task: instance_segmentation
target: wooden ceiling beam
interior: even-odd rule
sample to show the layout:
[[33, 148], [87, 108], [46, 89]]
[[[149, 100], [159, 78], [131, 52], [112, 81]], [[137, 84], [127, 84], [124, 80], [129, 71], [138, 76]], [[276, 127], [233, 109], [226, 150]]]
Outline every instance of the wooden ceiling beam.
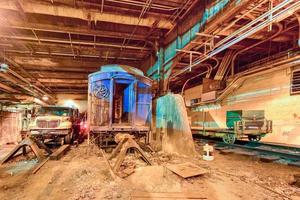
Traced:
[[64, 88], [61, 88], [57, 89], [53, 89], [53, 92], [56, 94], [87, 94], [87, 89], [74, 89]]
[[[130, 16], [126, 15], [122, 15], [117, 13], [111, 14], [113, 13], [102, 13], [97, 10], [90, 10], [71, 7], [54, 5], [44, 4], [28, 0], [26, 1], [22, 1], [22, 6], [24, 13], [29, 14], [37, 14], [53, 16], [61, 17], [74, 18], [83, 20], [88, 21], [101, 21], [113, 23], [118, 23], [130, 25], [136, 25], [148, 27], [152, 27], [155, 22], [159, 20], [157, 27], [163, 29], [168, 29], [172, 28], [172, 24], [169, 20], [156, 18], [149, 16], [140, 20], [139, 17]], [[0, 1], [0, 9], [10, 10], [15, 11], [19, 11], [18, 7], [14, 1]]]
[[[80, 67], [71, 67], [63, 66], [55, 68], [43, 66], [44, 67], [41, 67], [37, 65], [28, 65], [24, 68], [30, 72], [32, 70], [36, 71], [40, 71], [40, 73], [43, 73], [44, 71], [48, 72], [51, 71], [55, 73], [55, 72], [66, 73], [75, 73], [73, 72], [82, 73], [91, 73], [99, 70], [99, 67], [84, 67], [86, 66]], [[34, 72], [33, 74], [35, 74]]]
[[39, 79], [37, 80], [43, 83], [50, 83], [61, 84], [59, 83], [68, 84], [87, 84], [88, 82], [88, 80], [76, 80], [60, 79], [56, 79], [51, 77], [50, 79], [48, 76], [48, 79]]
[[81, 84], [77, 83], [79, 84], [65, 83], [45, 83], [46, 85], [52, 89], [65, 88], [70, 88], [68, 89], [77, 88], [75, 89], [82, 88], [86, 89], [88, 88], [88, 84], [87, 83], [85, 84]]
[[[120, 52], [120, 49], [113, 48], [109, 48], [101, 46], [93, 47], [95, 46], [70, 46], [70, 44], [62, 44], [44, 43], [40, 43], [36, 41], [25, 41], [19, 40], [18, 43], [23, 45], [27, 44], [31, 46], [33, 50], [34, 53], [34, 51], [43, 50], [49, 50], [49, 54], [53, 49], [54, 53], [56, 49], [56, 51], [62, 50], [61, 51], [65, 50], [69, 50], [70, 53], [72, 48], [80, 51], [81, 52], [90, 52], [99, 55], [99, 53], [104, 53], [108, 51], [113, 52]], [[147, 55], [151, 52], [146, 51], [142, 51], [139, 49], [126, 49], [126, 51], [122, 51], [123, 56], [124, 55]], [[8, 41], [0, 38], [1, 42], [1, 46], [7, 50], [9, 49], [14, 50], [12, 49], [19, 47], [11, 44], [9, 40]], [[20, 51], [21, 49], [19, 48], [14, 51]]]
[[13, 88], [12, 87], [0, 82], [0, 90], [10, 93], [19, 93], [19, 91], [18, 91]]
[[7, 55], [15, 56], [22, 55], [29, 55], [33, 57], [36, 56], [38, 57], [45, 56], [53, 58], [51, 57], [67, 57], [76, 59], [77, 58], [81, 58], [99, 60], [108, 60], [106, 61], [112, 60], [116, 60], [120, 61], [122, 60], [130, 62], [139, 62], [143, 60], [143, 58], [127, 57], [113, 57], [109, 56], [109, 57], [90, 54], [75, 54], [75, 55], [70, 52], [71, 53], [55, 52], [36, 51], [35, 52], [25, 51], [16, 50], [12, 49], [13, 50], [7, 49], [5, 51]]
[[89, 73], [84, 71], [82, 72], [77, 73], [75, 72], [68, 72], [68, 76], [67, 77], [65, 72], [53, 72], [37, 70], [32, 70], [28, 72], [39, 79], [48, 79], [49, 77], [57, 79], [66, 79], [66, 80], [70, 79], [74, 79], [78, 80], [82, 79], [86, 80], [88, 79], [88, 75]]
[[[146, 40], [146, 36], [138, 32], [131, 36], [131, 32], [124, 32], [124, 30], [113, 31], [109, 30], [110, 31], [102, 29], [100, 30], [90, 29], [86, 26], [78, 27], [79, 26], [73, 27], [60, 25], [48, 24], [34, 23], [19, 21], [13, 18], [7, 18], [4, 20], [8, 23], [0, 23], [0, 27], [17, 29], [18, 30], [29, 30], [42, 31], [52, 33], [59, 33], [80, 35], [87, 36], [105, 37], [110, 38], [119, 38], [121, 39], [128, 38], [132, 37], [133, 40], [139, 40], [144, 41]], [[149, 37], [149, 39], [154, 40], [159, 38], [159, 36], [153, 36], [153, 35]]]
[[120, 48], [128, 49], [134, 49], [142, 51], [152, 51], [152, 49], [147, 47], [141, 46], [126, 45], [126, 48], [121, 44], [113, 43], [96, 42], [92, 41], [76, 40], [71, 40], [63, 38], [40, 38], [42, 37], [37, 38], [34, 36], [28, 36], [22, 35], [24, 36], [18, 35], [4, 34], [0, 34], [0, 37], [3, 38], [10, 39], [16, 41], [29, 41], [34, 42], [32, 41], [48, 44], [48, 43], [57, 44], [66, 44], [74, 46], [87, 46], [98, 47], [115, 48], [122, 49]]

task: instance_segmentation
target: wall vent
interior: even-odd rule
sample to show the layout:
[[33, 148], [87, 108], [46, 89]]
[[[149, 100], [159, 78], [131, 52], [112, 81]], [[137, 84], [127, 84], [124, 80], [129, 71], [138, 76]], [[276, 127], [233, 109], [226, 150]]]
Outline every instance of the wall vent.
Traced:
[[298, 71], [294, 71], [292, 72], [291, 87], [291, 95], [300, 94], [300, 70], [296, 70]]

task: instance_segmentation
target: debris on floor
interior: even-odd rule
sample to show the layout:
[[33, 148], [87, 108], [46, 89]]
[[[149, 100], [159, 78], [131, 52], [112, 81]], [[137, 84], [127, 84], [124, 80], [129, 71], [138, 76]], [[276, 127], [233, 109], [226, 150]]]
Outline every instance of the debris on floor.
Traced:
[[172, 165], [168, 165], [166, 166], [169, 170], [182, 177], [183, 178], [188, 178], [196, 176], [203, 175], [208, 171], [194, 164], [187, 162], [187, 163]]
[[[38, 174], [24, 173], [20, 172], [12, 176], [0, 170], [0, 200], [20, 199], [25, 200], [45, 198], [45, 200], [64, 199], [78, 200], [97, 199], [119, 199], [123, 200], [132, 199], [150, 199], [154, 200], [159, 199], [188, 199], [237, 200], [241, 199], [250, 200], [254, 199], [265, 200], [271, 200], [294, 199], [300, 195], [300, 188], [289, 184], [290, 178], [296, 174], [300, 174], [300, 169], [294, 167], [256, 161], [244, 156], [234, 154], [225, 156], [216, 151], [214, 155], [216, 159], [211, 162], [204, 161], [201, 155], [203, 148], [203, 144], [196, 144], [196, 148], [200, 153], [194, 157], [190, 157], [162, 152], [145, 152], [153, 165], [149, 166], [133, 153], [128, 153], [121, 165], [118, 173], [119, 177], [114, 178], [110, 172], [109, 167], [106, 163], [105, 158], [110, 157], [111, 153], [105, 153], [99, 149], [92, 145], [81, 144], [75, 148], [71, 147], [70, 151], [59, 160], [55, 161], [49, 160], [40, 170]], [[251, 188], [251, 195], [249, 195], [249, 188]], [[114, 163], [115, 158], [109, 161]]]
[[136, 164], [133, 162], [123, 162], [123, 164], [121, 165], [119, 173], [118, 173], [121, 178], [123, 178], [127, 177], [135, 172]]
[[157, 193], [151, 192], [153, 193], [143, 192], [134, 192], [131, 196], [133, 200], [149, 199], [153, 200], [170, 199], [178, 199], [182, 200], [189, 199], [208, 199], [205, 197], [203, 197], [203, 194], [194, 192], [195, 193], [187, 192], [189, 193], [175, 192], [165, 192]]
[[295, 174], [294, 176], [293, 174], [293, 178], [290, 182], [290, 185], [292, 185], [296, 187], [300, 188], [300, 174]]
[[[145, 153], [130, 134], [119, 134], [115, 136], [115, 140], [118, 144], [116, 148], [113, 151], [108, 160], [112, 160], [113, 158], [117, 158], [116, 159], [112, 168], [113, 172], [120, 175], [121, 177], [125, 177], [133, 173], [135, 165], [130, 164], [126, 167], [123, 163], [126, 157], [126, 156], [129, 151], [133, 151], [135, 156], [139, 155], [141, 159], [147, 163], [148, 165], [152, 165], [151, 161]], [[123, 169], [121, 173], [119, 173], [120, 167], [121, 169], [122, 163], [123, 165]]]

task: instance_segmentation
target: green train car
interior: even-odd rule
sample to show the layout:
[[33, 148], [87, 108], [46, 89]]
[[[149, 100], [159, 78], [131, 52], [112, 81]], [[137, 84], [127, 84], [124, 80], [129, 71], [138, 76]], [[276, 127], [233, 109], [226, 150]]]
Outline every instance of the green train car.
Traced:
[[[269, 133], [272, 133], [272, 121], [266, 119], [265, 115], [264, 110], [234, 110], [230, 111], [227, 111], [226, 116], [226, 124], [227, 128], [225, 129], [205, 126], [205, 123], [203, 123], [203, 126], [198, 127], [193, 126], [191, 127], [194, 134], [199, 134], [204, 136], [215, 137], [221, 137], [225, 143], [232, 144], [237, 140], [245, 139], [246, 137], [250, 141], [260, 141], [262, 137]], [[205, 117], [201, 119], [205, 121]], [[205, 116], [205, 112], [204, 115]]]

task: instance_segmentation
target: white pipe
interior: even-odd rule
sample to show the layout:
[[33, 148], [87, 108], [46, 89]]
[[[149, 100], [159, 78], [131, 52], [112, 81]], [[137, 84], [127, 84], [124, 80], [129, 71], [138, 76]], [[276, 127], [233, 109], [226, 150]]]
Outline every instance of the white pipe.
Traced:
[[[244, 33], [243, 34], [238, 36], [234, 39], [216, 49], [211, 52], [205, 57], [194, 62], [193, 65], [188, 67], [173, 75], [171, 78], [173, 78], [179, 75], [193, 67], [197, 65], [211, 57], [219, 53], [225, 49], [239, 42], [253, 34], [261, 30], [267, 26], [274, 22], [278, 22], [291, 15], [297, 10], [300, 8], [300, 1], [296, 1], [296, 2], [273, 16], [272, 20], [271, 21], [268, 17], [264, 22], [261, 22], [260, 24]], [[295, 2], [292, 0], [285, 0], [285, 1], [273, 8], [272, 10], [265, 13], [256, 19], [249, 23], [250, 24], [252, 25], [258, 22], [262, 19], [266, 17], [279, 9], [292, 2]], [[229, 39], [236, 36], [234, 35], [237, 33], [239, 33], [245, 29], [245, 27], [249, 27], [249, 25], [246, 25], [246, 26], [237, 31], [233, 34], [227, 37]], [[226, 41], [228, 40], [227, 38]]]
[[[270, 72], [279, 70], [296, 65], [298, 64], [296, 63], [292, 63], [296, 60], [298, 60], [300, 59], [300, 55], [296, 56], [287, 60], [281, 61], [271, 65], [266, 64], [266, 66], [265, 67], [259, 68], [239, 74], [222, 92], [222, 94], [216, 99], [212, 101], [203, 102], [202, 104], [214, 103], [223, 99], [230, 90], [232, 88], [237, 88], [245, 80], [253, 76], [256, 76], [261, 74], [270, 73]], [[277, 69], [276, 67], [277, 65]]]

